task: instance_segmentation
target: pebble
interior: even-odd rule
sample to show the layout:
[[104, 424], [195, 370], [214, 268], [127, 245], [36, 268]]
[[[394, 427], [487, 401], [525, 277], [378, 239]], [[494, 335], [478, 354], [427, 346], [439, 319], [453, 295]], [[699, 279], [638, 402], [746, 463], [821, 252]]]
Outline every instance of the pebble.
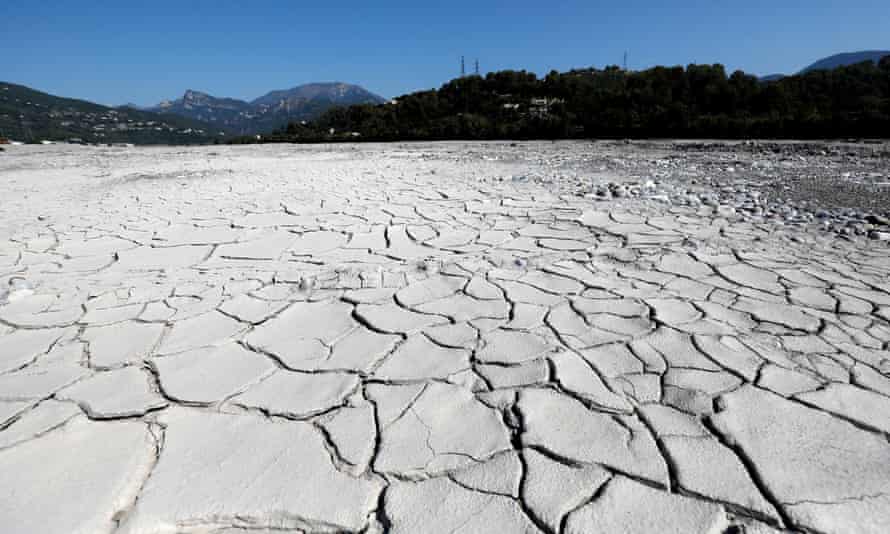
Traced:
[[870, 214], [865, 217], [865, 221], [871, 224], [878, 226], [890, 226], [890, 219], [874, 214]]

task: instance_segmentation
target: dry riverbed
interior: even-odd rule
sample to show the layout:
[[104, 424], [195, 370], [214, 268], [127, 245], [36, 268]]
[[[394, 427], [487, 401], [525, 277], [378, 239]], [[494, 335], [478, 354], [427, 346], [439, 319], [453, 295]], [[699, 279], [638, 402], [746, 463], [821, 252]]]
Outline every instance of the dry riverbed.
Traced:
[[301, 532], [766, 533], [777, 532], [884, 533], [890, 521], [890, 150], [883, 144], [657, 142], [485, 143], [169, 148], [9, 147], [0, 158], [0, 524], [9, 533]]

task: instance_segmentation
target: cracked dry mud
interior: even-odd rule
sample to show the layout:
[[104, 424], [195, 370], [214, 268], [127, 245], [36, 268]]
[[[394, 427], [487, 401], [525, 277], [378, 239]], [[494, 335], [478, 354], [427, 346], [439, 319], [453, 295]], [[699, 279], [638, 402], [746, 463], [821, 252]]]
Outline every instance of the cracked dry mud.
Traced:
[[[883, 243], [732, 217], [710, 207], [677, 206], [640, 199], [591, 200], [571, 193], [560, 169], [583, 172], [589, 144], [531, 144], [513, 148], [504, 144], [111, 149], [82, 147], [20, 148], [0, 158], [3, 199], [0, 228], [0, 524], [5, 533], [305, 532], [756, 533], [881, 533], [890, 527], [890, 249]], [[501, 179], [530, 170], [556, 177], [545, 181]]]

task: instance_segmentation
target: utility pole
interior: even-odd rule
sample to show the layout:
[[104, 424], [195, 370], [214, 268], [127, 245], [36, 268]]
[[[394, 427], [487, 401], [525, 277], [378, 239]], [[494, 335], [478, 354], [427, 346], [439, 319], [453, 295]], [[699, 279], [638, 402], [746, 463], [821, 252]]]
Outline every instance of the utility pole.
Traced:
[[479, 62], [477, 58], [475, 61], [475, 75], [478, 76], [480, 75], [479, 64]]
[[623, 69], [626, 73], [627, 71], [627, 59], [628, 55], [627, 51], [624, 52], [623, 65]]
[[464, 56], [461, 56], [460, 67], [461, 65], [461, 78], [465, 77], [465, 60]]

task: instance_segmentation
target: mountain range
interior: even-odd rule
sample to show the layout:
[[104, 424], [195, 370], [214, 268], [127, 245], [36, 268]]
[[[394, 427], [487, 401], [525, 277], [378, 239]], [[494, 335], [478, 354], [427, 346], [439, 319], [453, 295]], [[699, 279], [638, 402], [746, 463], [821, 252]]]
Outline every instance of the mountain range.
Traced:
[[[819, 60], [799, 71], [798, 75], [817, 70], [829, 70], [844, 66], [848, 66], [867, 61], [871, 61], [877, 63], [885, 56], [890, 55], [890, 51], [869, 50], [836, 54]], [[764, 82], [776, 81], [787, 76], [783, 74], [769, 74], [771, 75], [761, 76], [760, 80]]]
[[[379, 104], [387, 100], [356, 85], [336, 82], [304, 84], [290, 89], [272, 91], [251, 101], [216, 97], [199, 91], [187, 90], [181, 98], [146, 108], [131, 104], [115, 107], [105, 106], [87, 101], [56, 96], [21, 85], [0, 81], [0, 138], [28, 141], [78, 139], [89, 143], [190, 144], [229, 139], [235, 135], [269, 133], [292, 122], [313, 120], [333, 107], [370, 103]], [[866, 61], [878, 61], [890, 51], [861, 51], [836, 55], [822, 59], [803, 69], [801, 73], [819, 69], [829, 69]], [[760, 78], [763, 82], [781, 79], [785, 75], [778, 74]]]
[[268, 132], [284, 126], [291, 121], [311, 120], [332, 107], [364, 103], [382, 103], [384, 99], [356, 85], [341, 83], [312, 83], [285, 90], [272, 91], [250, 102], [229, 98], [220, 98], [189, 89], [181, 98], [145, 108], [131, 103], [115, 107], [106, 106], [87, 101], [48, 94], [22, 85], [0, 81], [0, 138], [27, 141], [75, 139], [90, 143], [182, 144], [207, 143], [228, 138], [235, 134], [250, 134]]
[[128, 107], [114, 108], [82, 100], [61, 97], [35, 90], [25, 86], [0, 81], [0, 137], [21, 141], [62, 140], [79, 140], [83, 142], [99, 143], [178, 144], [206, 143], [225, 138], [211, 125], [185, 117], [163, 113], [156, 113]]
[[200, 91], [187, 90], [182, 97], [172, 101], [167, 101], [146, 110], [155, 112], [173, 114], [211, 124], [220, 129], [236, 134], [252, 134], [272, 131], [294, 121], [311, 120], [332, 107], [367, 103], [374, 104], [384, 103], [385, 99], [368, 91], [360, 86], [337, 82], [304, 84], [290, 89], [272, 91], [249, 102], [231, 98], [216, 97]]
[[824, 58], [814, 63], [800, 71], [801, 74], [816, 70], [829, 70], [843, 66], [851, 65], [867, 61], [871, 61], [877, 63], [885, 56], [890, 55], [890, 51], [862, 51], [838, 54]]

